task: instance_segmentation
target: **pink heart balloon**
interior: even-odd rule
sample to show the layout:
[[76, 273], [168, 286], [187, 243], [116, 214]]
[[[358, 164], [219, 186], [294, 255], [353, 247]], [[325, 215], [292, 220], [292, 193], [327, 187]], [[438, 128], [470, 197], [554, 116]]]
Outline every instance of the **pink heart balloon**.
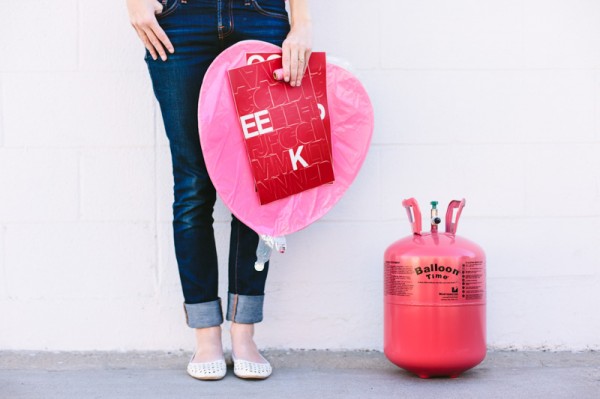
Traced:
[[198, 112], [201, 145], [209, 175], [221, 199], [236, 217], [258, 233], [273, 236], [282, 236], [298, 231], [320, 218], [336, 204], [355, 178], [364, 162], [372, 135], [374, 122], [373, 109], [365, 89], [353, 75], [341, 67], [327, 63], [327, 92], [331, 126], [332, 152], [335, 181], [264, 205], [259, 203], [240, 125], [233, 100], [227, 73], [229, 69], [246, 65], [246, 53], [272, 53], [281, 52], [281, 48], [266, 42], [250, 40], [240, 42], [223, 51], [213, 62], [206, 73], [200, 93]]

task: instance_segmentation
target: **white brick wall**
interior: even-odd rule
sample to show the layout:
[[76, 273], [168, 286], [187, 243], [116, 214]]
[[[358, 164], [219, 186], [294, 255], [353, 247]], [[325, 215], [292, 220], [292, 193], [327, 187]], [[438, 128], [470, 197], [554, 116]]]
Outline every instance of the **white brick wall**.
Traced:
[[3, 107], [3, 94], [2, 96], [3, 90], [3, 81], [1, 73], [0, 75], [0, 147], [4, 145], [4, 119], [3, 114], [4, 116]]
[[5, 257], [5, 227], [1, 225], [0, 230], [0, 301], [5, 301], [8, 297], [8, 290], [6, 278]]
[[80, 215], [82, 220], [107, 221], [143, 221], [154, 220], [156, 196], [155, 191], [155, 152], [153, 148], [122, 148], [118, 149], [88, 149], [82, 152], [80, 168], [81, 179], [80, 190], [81, 196], [80, 200], [81, 208]]
[[4, 145], [11, 147], [91, 147], [154, 146], [152, 92], [149, 80], [144, 71], [134, 72], [60, 72], [39, 72], [7, 73], [3, 86], [5, 99], [3, 104], [5, 136]]
[[[424, 208], [434, 198], [445, 206], [451, 198], [468, 198], [458, 232], [482, 244], [488, 255], [488, 343], [497, 348], [600, 349], [600, 317], [593, 304], [599, 301], [600, 272], [598, 254], [600, 211], [600, 3], [594, 0], [468, 0], [375, 0], [312, 1], [316, 49], [348, 61], [371, 95], [377, 118], [372, 147], [360, 175], [341, 201], [324, 219], [289, 237], [289, 252], [274, 257], [267, 287], [266, 317], [256, 336], [262, 346], [285, 348], [382, 348], [382, 255], [387, 245], [410, 232], [400, 200], [414, 195]], [[52, 3], [30, 0], [14, 2], [0, 14], [0, 322], [0, 349], [128, 350], [193, 348], [192, 333], [185, 325], [171, 226], [172, 178], [169, 148], [143, 59], [143, 50], [128, 22], [124, 1], [104, 2], [75, 0]], [[218, 201], [215, 213], [222, 296], [226, 297], [229, 211]]]
[[13, 72], [36, 71], [73, 71], [77, 68], [78, 60], [78, 0], [66, 0], [55, 3], [41, 0], [27, 0], [13, 3], [3, 0], [3, 11], [0, 15], [0, 52], [2, 56], [0, 60], [0, 70]]
[[[143, 47], [138, 44], [139, 40], [130, 26], [125, 1], [113, 0], [109, 3], [105, 1], [79, 0], [78, 4], [79, 18], [79, 29], [78, 33], [79, 47], [78, 69], [97, 72], [104, 71], [113, 71], [117, 72], [136, 71], [135, 77], [145, 78], [146, 64], [139, 59], [144, 53]], [[141, 96], [136, 98], [141, 101]]]
[[156, 236], [153, 225], [146, 223], [122, 222], [99, 222], [95, 223], [79, 222], [55, 223], [17, 223], [8, 225], [6, 229], [5, 247], [6, 279], [10, 299], [17, 300], [71, 299], [80, 301], [105, 298], [126, 300], [140, 298], [152, 298], [156, 293], [157, 270], [156, 259]]
[[78, 159], [78, 152], [68, 149], [44, 148], [5, 148], [1, 148], [0, 167], [0, 221], [5, 222], [28, 222], [39, 223], [51, 221], [73, 221], [77, 220], [79, 206], [77, 197], [79, 180]]

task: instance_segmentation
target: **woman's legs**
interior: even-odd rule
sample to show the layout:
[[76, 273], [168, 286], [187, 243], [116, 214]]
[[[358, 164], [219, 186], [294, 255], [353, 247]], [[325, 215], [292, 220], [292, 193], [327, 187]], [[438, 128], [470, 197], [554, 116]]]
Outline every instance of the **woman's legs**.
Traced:
[[[232, 321], [230, 331], [233, 352], [237, 358], [259, 363], [264, 361], [258, 350], [253, 338], [254, 332], [254, 324], [262, 321], [265, 282], [269, 263], [267, 262], [263, 271], [255, 271], [254, 266], [256, 259], [256, 250], [259, 238], [255, 233], [233, 216], [231, 227], [231, 234], [229, 260], [229, 277], [228, 300], [226, 319]], [[290, 29], [284, 0], [262, 0], [260, 10], [252, 1], [230, 0], [223, 0], [230, 9], [229, 18], [222, 19], [226, 31], [222, 39], [227, 47], [241, 40], [260, 40], [269, 42], [280, 46]]]
[[[215, 200], [215, 191], [207, 172], [198, 138], [197, 108], [200, 86], [207, 68], [220, 51], [240, 40], [251, 39], [265, 40], [280, 45], [289, 30], [283, 0], [264, 0], [260, 11], [253, 2], [238, 0], [203, 1], [179, 3], [175, 11], [158, 20], [176, 49], [166, 62], [146, 57], [156, 97], [160, 104], [172, 155], [174, 183], [173, 225], [176, 254], [185, 302], [184, 307], [188, 325], [196, 329], [197, 349], [196, 362], [210, 361], [223, 354], [220, 343], [222, 316], [221, 301], [218, 295], [218, 270], [213, 228], [212, 212]], [[233, 216], [230, 245], [227, 319], [233, 321], [231, 328], [233, 349], [237, 356], [253, 362], [260, 357], [253, 340], [254, 323], [261, 321], [265, 282], [268, 266], [261, 273], [254, 270], [258, 235]]]
[[207, 172], [199, 141], [197, 110], [200, 87], [206, 70], [220, 49], [213, 30], [208, 29], [216, 25], [215, 10], [205, 4], [201, 6], [184, 10], [185, 4], [180, 4], [175, 12], [158, 20], [175, 47], [175, 53], [170, 55], [166, 62], [152, 60], [147, 54], [146, 58], [156, 97], [160, 105], [171, 152], [174, 182], [173, 227], [175, 249], [184, 299], [184, 309], [188, 326], [195, 328], [197, 347], [196, 362], [211, 361], [222, 357], [221, 333], [222, 315], [221, 301], [218, 295], [218, 268], [212, 216], [216, 194]]
[[229, 263], [229, 287], [227, 315], [227, 320], [232, 321], [230, 330], [232, 346], [232, 350], [236, 357], [252, 362], [264, 362], [253, 339], [254, 333], [254, 323], [262, 322], [263, 314], [264, 289], [269, 262], [265, 264], [264, 270], [256, 272], [254, 265], [256, 258], [256, 250], [259, 238], [256, 233], [246, 226], [233, 215], [231, 225], [231, 233]]

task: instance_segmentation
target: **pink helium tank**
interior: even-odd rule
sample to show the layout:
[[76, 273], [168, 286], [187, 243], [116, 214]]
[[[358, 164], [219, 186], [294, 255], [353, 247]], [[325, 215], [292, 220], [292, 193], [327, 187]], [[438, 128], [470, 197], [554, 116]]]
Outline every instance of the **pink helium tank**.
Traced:
[[482, 362], [486, 355], [485, 254], [477, 244], [455, 235], [457, 224], [466, 200], [450, 202], [446, 216], [446, 232], [438, 232], [438, 225], [441, 221], [437, 214], [437, 202], [432, 202], [430, 234], [421, 232], [421, 214], [416, 200], [412, 198], [402, 201], [412, 225], [413, 235], [397, 241], [387, 248], [384, 258], [384, 335], [384, 351], [387, 358], [393, 363], [423, 378], [438, 376], [455, 377]]

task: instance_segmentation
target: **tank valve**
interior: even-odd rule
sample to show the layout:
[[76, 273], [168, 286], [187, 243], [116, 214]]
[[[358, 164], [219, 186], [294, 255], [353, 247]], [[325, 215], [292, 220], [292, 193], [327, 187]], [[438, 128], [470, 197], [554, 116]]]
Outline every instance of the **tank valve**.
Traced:
[[432, 205], [431, 214], [431, 231], [433, 232], [437, 232], [438, 230], [438, 226], [441, 222], [441, 218], [438, 215], [438, 208], [437, 210], [438, 201], [431, 201], [431, 207]]

